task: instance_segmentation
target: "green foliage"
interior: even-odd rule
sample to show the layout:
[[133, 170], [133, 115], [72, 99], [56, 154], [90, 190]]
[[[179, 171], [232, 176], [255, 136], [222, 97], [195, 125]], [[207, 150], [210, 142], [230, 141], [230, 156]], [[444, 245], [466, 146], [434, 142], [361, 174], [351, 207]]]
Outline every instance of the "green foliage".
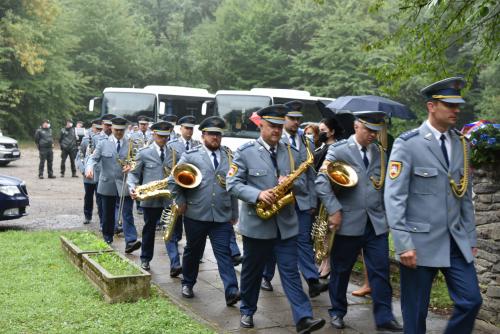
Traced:
[[84, 232], [76, 232], [66, 233], [63, 235], [81, 250], [84, 251], [94, 251], [111, 250], [111, 247], [93, 233], [86, 231]]
[[0, 282], [0, 326], [2, 333], [209, 333], [213, 332], [189, 317], [166, 299], [160, 295], [156, 289], [152, 289], [150, 298], [133, 303], [107, 304], [83, 274], [67, 261], [59, 246], [58, 233], [45, 232], [9, 231], [0, 233], [2, 278]]
[[479, 128], [471, 134], [470, 139], [471, 149], [470, 158], [472, 166], [476, 167], [491, 166], [497, 166], [500, 161], [500, 129], [495, 127], [491, 124], [488, 124]]
[[89, 257], [97, 262], [113, 276], [133, 275], [142, 274], [138, 267], [129, 263], [113, 252], [103, 253], [90, 254]]

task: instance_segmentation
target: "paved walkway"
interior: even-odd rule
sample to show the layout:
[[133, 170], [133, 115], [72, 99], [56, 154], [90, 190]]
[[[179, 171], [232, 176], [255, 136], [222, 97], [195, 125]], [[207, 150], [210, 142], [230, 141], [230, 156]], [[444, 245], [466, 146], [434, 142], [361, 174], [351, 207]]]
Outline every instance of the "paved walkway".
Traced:
[[[239, 329], [239, 303], [234, 307], [225, 306], [224, 292], [222, 282], [218, 274], [217, 267], [210, 243], [208, 240], [202, 263], [200, 265], [198, 280], [193, 289], [195, 296], [192, 300], [181, 297], [181, 289], [180, 278], [170, 278], [169, 273], [169, 262], [161, 236], [157, 233], [154, 258], [150, 265], [153, 282], [161, 288], [174, 303], [191, 312], [221, 333], [237, 332], [248, 333], [264, 333], [275, 334], [296, 332], [288, 302], [285, 296], [276, 269], [276, 276], [272, 281], [274, 288], [273, 292], [261, 291], [259, 299], [257, 312], [254, 316], [255, 328], [250, 330]], [[341, 333], [345, 334], [376, 333], [373, 320], [371, 302], [369, 298], [359, 298], [353, 296], [349, 293], [358, 288], [358, 285], [350, 284], [348, 290], [349, 311], [344, 319], [347, 327], [343, 330], [334, 329], [329, 323], [328, 309], [330, 305], [328, 294], [324, 293], [317, 297], [312, 299], [315, 317], [322, 317], [328, 322], [323, 329], [314, 333]], [[429, 312], [427, 324], [429, 334], [442, 333], [446, 325], [446, 317]], [[401, 322], [401, 316], [399, 300], [393, 299], [393, 308], [397, 319]], [[123, 253], [125, 244], [121, 237], [114, 241], [114, 247]], [[140, 265], [140, 250], [126, 256]], [[473, 333], [480, 334], [493, 333], [489, 330], [477, 329]], [[241, 270], [241, 264], [236, 269], [238, 278]], [[183, 249], [183, 243], [179, 249]]]

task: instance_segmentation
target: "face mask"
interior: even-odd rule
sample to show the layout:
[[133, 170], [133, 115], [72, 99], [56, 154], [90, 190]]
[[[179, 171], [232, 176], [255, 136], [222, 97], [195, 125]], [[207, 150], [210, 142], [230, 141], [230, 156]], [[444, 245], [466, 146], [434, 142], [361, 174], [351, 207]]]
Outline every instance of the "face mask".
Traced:
[[319, 135], [319, 141], [323, 143], [325, 143], [328, 139], [328, 134], [325, 132], [320, 132]]
[[306, 134], [305, 136], [313, 142], [314, 142], [314, 135], [312, 134]]

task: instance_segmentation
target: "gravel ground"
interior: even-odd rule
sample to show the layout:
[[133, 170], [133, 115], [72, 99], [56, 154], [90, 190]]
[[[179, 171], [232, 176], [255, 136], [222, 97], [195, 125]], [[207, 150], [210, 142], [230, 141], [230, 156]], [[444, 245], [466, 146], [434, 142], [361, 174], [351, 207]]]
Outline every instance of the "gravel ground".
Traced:
[[[46, 169], [42, 180], [38, 178], [38, 166], [39, 162], [38, 151], [34, 146], [21, 148], [21, 159], [11, 163], [4, 167], [0, 167], [0, 174], [17, 177], [25, 181], [27, 186], [30, 201], [30, 205], [27, 209], [27, 216], [13, 220], [0, 221], [0, 230], [17, 229], [33, 230], [86, 229], [98, 229], [98, 220], [96, 208], [94, 208], [94, 216], [91, 225], [83, 225], [84, 218], [83, 211], [83, 203], [84, 191], [82, 175], [72, 179], [69, 158], [66, 162], [66, 177], [60, 178], [61, 151], [57, 148], [54, 149], [54, 156], [53, 169], [56, 179], [48, 179]], [[142, 216], [135, 216], [136, 226], [142, 230]]]

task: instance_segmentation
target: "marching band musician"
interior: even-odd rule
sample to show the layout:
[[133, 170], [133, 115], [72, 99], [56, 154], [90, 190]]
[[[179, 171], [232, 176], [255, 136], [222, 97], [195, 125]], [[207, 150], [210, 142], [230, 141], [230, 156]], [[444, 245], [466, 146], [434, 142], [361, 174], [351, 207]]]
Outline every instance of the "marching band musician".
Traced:
[[[324, 319], [313, 319], [311, 303], [302, 288], [298, 267], [297, 242], [297, 235], [299, 230], [296, 212], [292, 205], [286, 205], [275, 215], [267, 220], [261, 219], [256, 212], [256, 203], [261, 200], [267, 204], [274, 204], [278, 199], [271, 190], [281, 182], [285, 182], [292, 169], [293, 157], [286, 145], [280, 141], [287, 107], [283, 105], [271, 105], [256, 112], [261, 118], [260, 128], [261, 134], [260, 138], [243, 145], [237, 151], [227, 177], [227, 190], [242, 201], [240, 215], [241, 219], [239, 226], [243, 239], [244, 254], [241, 273], [241, 287], [240, 326], [244, 328], [254, 328], [253, 316], [257, 309], [257, 304], [264, 265], [268, 255], [274, 253], [284, 290], [292, 309], [293, 318], [298, 333], [305, 333], [315, 331], [324, 326]], [[299, 177], [296, 181], [303, 184], [303, 180]]]
[[[127, 181], [132, 199], [136, 201], [137, 195], [134, 188], [140, 183], [145, 184], [165, 178], [166, 171], [169, 172], [172, 166], [172, 156], [171, 151], [166, 146], [173, 127], [169, 122], [161, 121], [154, 124], [151, 128], [153, 132], [153, 143], [139, 150], [136, 156], [136, 168], [130, 173]], [[144, 221], [145, 223], [142, 233], [141, 266], [144, 270], [150, 270], [150, 263], [154, 254], [154, 249], [156, 225], [161, 216], [163, 208], [169, 206], [169, 201], [165, 198], [158, 198], [141, 201], [140, 205], [143, 210]]]
[[[362, 113], [356, 120], [354, 126], [355, 133], [347, 139], [333, 144], [329, 147], [327, 155], [316, 181], [316, 191], [328, 213], [328, 227], [336, 233], [330, 257], [331, 272], [329, 290], [330, 298], [332, 305], [329, 311], [332, 326], [338, 329], [344, 328], [345, 324], [343, 319], [347, 312], [347, 301], [346, 294], [351, 272], [359, 253], [363, 249], [370, 285], [372, 289], [373, 311], [377, 329], [401, 333], [403, 329], [395, 319], [392, 310], [392, 290], [389, 279], [389, 263], [388, 230], [383, 203], [383, 175], [381, 178], [381, 168], [385, 168], [386, 161], [381, 161], [383, 148], [374, 143], [378, 132], [383, 128], [385, 113], [381, 112]], [[336, 161], [343, 161], [354, 169], [358, 178], [358, 183], [354, 187], [344, 188], [334, 191], [326, 169], [329, 164]]]
[[[123, 210], [125, 215], [132, 215], [132, 208], [133, 202], [128, 193], [122, 193], [124, 174], [130, 172], [130, 166], [122, 166], [118, 163], [117, 159], [126, 160], [129, 150], [129, 142], [124, 137], [127, 120], [121, 117], [116, 117], [111, 120], [112, 124], [112, 133], [107, 140], [101, 140], [92, 154], [89, 159], [86, 168], [86, 177], [92, 179], [94, 175], [94, 166], [99, 163], [101, 164], [101, 171], [99, 179], [97, 192], [101, 195], [103, 212], [103, 222], [102, 231], [104, 240], [109, 244], [113, 243], [113, 238], [115, 222], [115, 205], [122, 195], [124, 202]], [[133, 220], [124, 219], [123, 223], [126, 245], [125, 252], [130, 253], [140, 248], [141, 243], [137, 238], [137, 233]]]
[[[85, 173], [86, 161], [89, 159], [90, 155], [95, 147], [93, 141], [93, 137], [99, 134], [102, 129], [102, 119], [95, 119], [91, 121], [91, 126], [86, 137], [85, 135], [82, 140], [77, 154], [76, 161], [77, 167], [84, 176]], [[84, 197], [84, 218], [85, 216], [84, 224], [89, 224], [92, 219], [94, 196], [95, 195], [99, 221], [102, 219], [102, 210], [100, 196], [97, 192], [97, 182], [95, 178], [89, 179], [84, 177], [83, 180], [85, 194]]]
[[460, 108], [465, 102], [461, 95], [461, 90], [465, 85], [465, 80], [460, 77], [452, 77], [432, 84], [422, 89], [421, 93], [425, 96], [428, 118], [420, 127], [402, 134], [394, 143], [387, 172], [385, 195], [388, 222], [390, 226], [397, 257], [400, 262], [401, 302], [405, 333], [418, 334], [426, 332], [426, 320], [432, 283], [439, 270], [444, 275], [450, 296], [454, 303], [454, 311], [443, 333], [471, 333], [482, 302], [474, 261], [477, 250], [476, 228], [467, 153], [468, 145], [460, 132], [454, 128]]
[[136, 119], [138, 119], [139, 131], [130, 133], [129, 138], [141, 144], [140, 147], [144, 147], [146, 146], [153, 141], [153, 135], [150, 129], [149, 128], [150, 121], [152, 121], [151, 119], [145, 116], [140, 116]]
[[231, 260], [229, 244], [232, 227], [238, 220], [238, 203], [236, 198], [230, 196], [225, 187], [227, 173], [229, 169], [231, 154], [229, 149], [221, 146], [221, 137], [225, 123], [222, 118], [214, 116], [207, 118], [200, 123], [199, 128], [202, 133], [203, 144], [184, 152], [177, 165], [192, 164], [200, 170], [202, 179], [197, 187], [190, 189], [182, 187], [176, 183], [172, 175], [169, 179], [169, 188], [173, 193], [180, 214], [184, 214], [184, 225], [187, 242], [184, 251], [182, 263], [182, 297], [189, 298], [194, 298], [193, 287], [196, 283], [199, 267], [199, 261], [204, 251], [207, 235], [210, 239], [224, 288], [227, 307], [233, 305], [240, 300], [240, 296], [236, 274]]
[[[173, 165], [175, 165], [179, 160], [184, 152], [200, 145], [200, 142], [192, 139], [194, 124], [196, 120], [194, 116], [189, 115], [181, 118], [176, 122], [180, 127], [181, 136], [177, 137], [171, 137], [171, 138], [167, 145], [172, 150], [176, 150], [173, 154]], [[178, 277], [182, 272], [180, 257], [178, 246], [179, 241], [182, 239], [183, 227], [183, 216], [180, 214], [175, 225], [174, 233], [169, 241], [165, 243], [167, 254], [170, 260], [170, 277]], [[174, 115], [166, 115], [162, 118], [171, 123], [178, 118]]]

